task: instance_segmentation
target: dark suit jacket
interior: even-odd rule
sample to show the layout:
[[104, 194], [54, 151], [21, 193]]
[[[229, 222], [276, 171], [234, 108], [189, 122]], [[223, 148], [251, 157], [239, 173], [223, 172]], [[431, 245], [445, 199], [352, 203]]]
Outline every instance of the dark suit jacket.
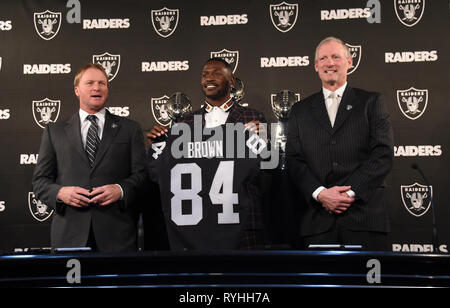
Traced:
[[[79, 113], [74, 114], [69, 120], [52, 124], [46, 127], [43, 133], [39, 154], [38, 162], [33, 175], [33, 190], [37, 198], [55, 210], [51, 231], [51, 239], [52, 247], [78, 247], [86, 245], [92, 221], [93, 230], [99, 250], [109, 252], [136, 250], [136, 224], [132, 209], [136, 190], [146, 180], [145, 151], [143, 136], [139, 123], [113, 115], [106, 110], [104, 130], [93, 168], [90, 168], [88, 158], [82, 144]], [[57, 201], [57, 192], [64, 186], [79, 186], [89, 190], [106, 184], [118, 184], [122, 187], [124, 195], [122, 200], [104, 207], [94, 206], [87, 208], [77, 208], [69, 206]]]
[[[287, 146], [288, 168], [289, 174], [307, 201], [307, 207], [302, 216], [300, 229], [302, 237], [317, 234], [330, 230], [336, 219], [349, 230], [360, 231], [375, 231], [386, 232], [390, 230], [384, 195], [384, 179], [392, 167], [393, 157], [393, 135], [389, 116], [382, 101], [379, 93], [365, 91], [347, 86], [340, 103], [334, 127], [331, 127], [324, 100], [323, 92], [321, 91], [295, 104], [290, 115]], [[321, 204], [312, 198], [312, 193], [320, 186], [329, 187], [350, 185], [357, 198], [350, 208], [341, 215], [328, 214]]]
[[[262, 196], [260, 188], [256, 183], [247, 186], [248, 194], [252, 200], [249, 215], [248, 214], [249, 219], [245, 222], [244, 231], [240, 246], [240, 249], [254, 249], [260, 247], [265, 244], [264, 241], [263, 229]], [[236, 103], [234, 103], [227, 118], [226, 123], [245, 123], [256, 120], [260, 121], [262, 123], [267, 123], [263, 113], [251, 108], [244, 107]], [[194, 115], [202, 115], [202, 120], [204, 126], [205, 120], [204, 116], [206, 112], [205, 108], [201, 108], [181, 120], [181, 121], [190, 124], [194, 124]]]

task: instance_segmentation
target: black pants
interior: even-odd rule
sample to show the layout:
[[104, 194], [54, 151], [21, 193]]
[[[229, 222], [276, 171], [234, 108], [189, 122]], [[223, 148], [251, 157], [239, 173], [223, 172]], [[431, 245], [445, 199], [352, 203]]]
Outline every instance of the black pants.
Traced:
[[305, 237], [302, 238], [306, 249], [311, 244], [329, 244], [352, 245], [362, 245], [362, 250], [371, 251], [388, 251], [389, 249], [387, 235], [385, 232], [363, 231], [355, 231], [349, 230], [339, 224], [335, 224], [331, 229], [323, 233]]
[[86, 246], [87, 247], [91, 247], [91, 248], [93, 252], [97, 252], [98, 250], [98, 249], [95, 238], [93, 230], [92, 222], [91, 224], [88, 239]]

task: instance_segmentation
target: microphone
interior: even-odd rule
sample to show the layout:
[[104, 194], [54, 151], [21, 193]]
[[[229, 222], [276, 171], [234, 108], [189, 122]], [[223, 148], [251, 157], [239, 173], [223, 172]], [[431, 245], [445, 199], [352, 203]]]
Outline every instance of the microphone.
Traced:
[[432, 216], [433, 236], [433, 244], [434, 250], [435, 252], [439, 252], [438, 243], [438, 233], [436, 225], [435, 215], [435, 211], [433, 199], [433, 195], [428, 181], [425, 175], [421, 169], [416, 163], [412, 163], [410, 168], [417, 170], [420, 174], [424, 181], [430, 194], [430, 201], [432, 212]]

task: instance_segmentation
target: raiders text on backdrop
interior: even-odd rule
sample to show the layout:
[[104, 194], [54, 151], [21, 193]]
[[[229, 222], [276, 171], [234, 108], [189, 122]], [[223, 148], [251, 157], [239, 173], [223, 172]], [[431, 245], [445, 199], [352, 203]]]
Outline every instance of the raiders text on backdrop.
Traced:
[[[0, 105], [0, 134], [3, 140], [0, 161], [0, 250], [18, 246], [39, 247], [49, 246], [49, 230], [53, 212], [30, 192], [32, 172], [37, 161], [41, 134], [46, 125], [65, 121], [77, 110], [78, 102], [73, 92], [73, 77], [78, 68], [87, 61], [101, 64], [107, 72], [110, 90], [107, 106], [111, 113], [138, 121], [146, 133], [157, 123], [169, 127], [171, 121], [167, 111], [167, 100], [173, 92], [183, 92], [191, 99], [194, 111], [205, 102], [200, 86], [200, 75], [203, 64], [210, 57], [222, 57], [231, 64], [234, 74], [245, 84], [242, 104], [263, 111], [270, 124], [278, 121], [272, 110], [272, 99], [282, 89], [290, 90], [303, 99], [320, 90], [320, 81], [314, 69], [315, 46], [327, 35], [337, 36], [345, 41], [351, 52], [353, 65], [348, 72], [348, 82], [350, 86], [382, 93], [394, 129], [395, 151], [394, 166], [386, 182], [388, 208], [391, 219], [391, 246], [394, 251], [430, 252], [432, 239], [430, 202], [433, 196], [439, 233], [438, 249], [445, 252], [450, 238], [450, 226], [445, 219], [450, 216], [450, 194], [445, 193], [450, 184], [446, 171], [450, 163], [447, 153], [450, 140], [450, 105], [448, 101], [448, 62], [446, 55], [450, 54], [450, 41], [441, 36], [449, 26], [448, 0], [397, 0], [285, 1], [231, 0], [227, 2], [187, 1], [165, 1], [164, 5], [145, 0], [115, 1], [46, 0], [0, 1], [0, 77], [2, 85], [2, 97]], [[220, 148], [219, 144], [191, 143], [190, 156], [216, 155]], [[426, 185], [418, 173], [410, 168], [412, 163], [418, 164], [427, 175], [430, 185]], [[273, 211], [290, 211], [274, 203]]]

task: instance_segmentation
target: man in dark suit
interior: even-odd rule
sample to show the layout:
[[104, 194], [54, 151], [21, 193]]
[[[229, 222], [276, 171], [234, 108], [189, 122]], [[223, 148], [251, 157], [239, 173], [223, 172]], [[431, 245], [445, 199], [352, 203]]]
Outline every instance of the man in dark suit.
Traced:
[[53, 248], [89, 246], [101, 252], [135, 251], [137, 234], [136, 221], [133, 206], [137, 189], [146, 181], [145, 152], [144, 140], [139, 123], [113, 115], [104, 108], [108, 94], [108, 79], [103, 67], [97, 64], [87, 64], [80, 69], [75, 77], [74, 86], [75, 94], [79, 98], [80, 110], [66, 121], [52, 124], [46, 127], [43, 133], [38, 162], [33, 175], [33, 191], [39, 199], [55, 210], [51, 230], [51, 244]]
[[386, 206], [384, 181], [392, 166], [393, 158], [393, 136], [390, 119], [379, 93], [353, 88], [347, 85], [347, 71], [352, 65], [352, 57], [347, 47], [340, 39], [329, 37], [321, 42], [316, 49], [315, 69], [322, 82], [322, 90], [302, 100], [294, 105], [290, 115], [287, 147], [288, 165], [290, 176], [302, 193], [307, 203], [302, 215], [300, 232], [305, 244], [361, 244], [365, 250], [387, 250], [387, 233], [390, 229]]
[[[250, 108], [244, 107], [234, 102], [230, 95], [231, 88], [234, 83], [234, 78], [230, 64], [221, 58], [212, 58], [207, 60], [203, 68], [201, 78], [201, 89], [205, 96], [204, 106], [191, 114], [181, 119], [181, 122], [193, 124], [195, 115], [202, 115], [202, 120], [203, 124], [206, 128], [210, 128], [222, 125], [228, 123], [244, 123], [249, 130], [264, 135], [265, 133], [264, 126], [258, 124], [266, 122], [263, 113]], [[245, 224], [243, 237], [240, 246], [241, 249], [249, 249], [260, 247], [264, 244], [263, 236], [262, 223], [261, 195], [256, 187], [252, 187], [252, 195], [253, 201], [251, 205], [249, 219]], [[169, 130], [165, 126], [155, 125], [147, 135], [150, 143], [156, 138], [161, 136]]]

